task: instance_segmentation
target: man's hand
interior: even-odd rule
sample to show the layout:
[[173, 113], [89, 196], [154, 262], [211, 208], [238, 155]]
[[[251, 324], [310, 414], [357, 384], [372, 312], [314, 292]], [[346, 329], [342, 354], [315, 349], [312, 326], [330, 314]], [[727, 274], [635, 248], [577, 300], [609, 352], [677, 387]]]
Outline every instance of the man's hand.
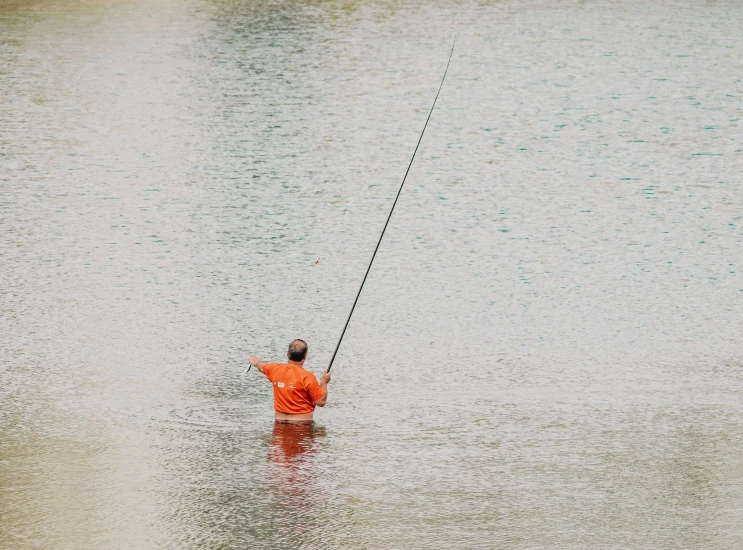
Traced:
[[319, 382], [319, 386], [324, 390], [324, 396], [313, 403], [317, 406], [324, 407], [327, 401], [328, 394], [327, 385], [331, 378], [331, 376], [327, 371], [322, 374]]
[[248, 356], [247, 360], [251, 365], [255, 367], [262, 373], [264, 373], [263, 367], [266, 365], [266, 362], [262, 360], [258, 357], [252, 354]]

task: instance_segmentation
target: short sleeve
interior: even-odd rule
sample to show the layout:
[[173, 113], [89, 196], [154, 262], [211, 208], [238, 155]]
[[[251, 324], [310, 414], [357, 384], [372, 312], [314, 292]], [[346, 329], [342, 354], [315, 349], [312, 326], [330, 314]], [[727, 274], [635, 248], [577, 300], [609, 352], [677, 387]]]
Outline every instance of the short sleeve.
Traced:
[[325, 396], [325, 392], [318, 382], [314, 374], [310, 373], [306, 377], [305, 382], [305, 386], [313, 403], [321, 399]]
[[263, 372], [266, 377], [271, 381], [273, 381], [273, 373], [276, 366], [276, 364], [269, 363], [269, 364], [264, 365]]

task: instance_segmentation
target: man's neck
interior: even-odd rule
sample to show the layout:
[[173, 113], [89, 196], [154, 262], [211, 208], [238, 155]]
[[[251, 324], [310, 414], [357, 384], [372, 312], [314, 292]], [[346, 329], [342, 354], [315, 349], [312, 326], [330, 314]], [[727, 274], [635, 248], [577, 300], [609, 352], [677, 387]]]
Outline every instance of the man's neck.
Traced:
[[299, 361], [288, 360], [287, 364], [290, 366], [303, 368], [303, 365], [304, 361], [298, 362]]

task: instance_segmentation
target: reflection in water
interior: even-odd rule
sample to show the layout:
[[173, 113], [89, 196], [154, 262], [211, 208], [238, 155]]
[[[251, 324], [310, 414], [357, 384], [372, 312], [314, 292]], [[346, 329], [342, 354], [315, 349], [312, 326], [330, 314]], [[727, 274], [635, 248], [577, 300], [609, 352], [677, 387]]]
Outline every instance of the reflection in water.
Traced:
[[307, 527], [306, 518], [312, 516], [321, 499], [321, 484], [315, 462], [318, 452], [322, 446], [322, 439], [326, 431], [312, 422], [304, 423], [275, 422], [267, 458], [272, 466], [269, 471], [271, 491], [277, 505], [298, 519], [295, 528], [300, 531]]
[[269, 456], [269, 460], [278, 466], [292, 469], [303, 468], [316, 453], [320, 442], [317, 438], [325, 435], [325, 429], [312, 422], [293, 423], [289, 422], [275, 422]]
[[322, 488], [324, 473], [319, 461], [326, 430], [312, 423], [276, 423], [268, 438], [264, 457], [269, 467], [256, 470], [264, 479], [251, 487], [248, 493], [242, 495], [243, 500], [256, 502], [245, 510], [249, 516], [245, 528], [236, 533], [235, 540], [252, 547], [298, 547], [319, 544], [324, 540], [323, 512], [326, 499]]

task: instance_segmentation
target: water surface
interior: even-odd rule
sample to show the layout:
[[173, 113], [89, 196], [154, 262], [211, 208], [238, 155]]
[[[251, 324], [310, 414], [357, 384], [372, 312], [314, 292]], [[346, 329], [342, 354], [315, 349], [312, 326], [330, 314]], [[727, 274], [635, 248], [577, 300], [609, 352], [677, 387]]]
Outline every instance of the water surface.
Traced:
[[[530, 2], [310, 2], [30, 0], [3, 2], [0, 17], [0, 547], [15, 548], [728, 548], [743, 546], [743, 321], [743, 171], [741, 54], [743, 11], [739, 3]], [[307, 367], [319, 374], [327, 364], [439, 84], [454, 31], [458, 42], [444, 89], [333, 369], [329, 403], [309, 429], [273, 425], [270, 385], [254, 371], [241, 378], [248, 352], [280, 360], [289, 341], [300, 336], [311, 344]]]

